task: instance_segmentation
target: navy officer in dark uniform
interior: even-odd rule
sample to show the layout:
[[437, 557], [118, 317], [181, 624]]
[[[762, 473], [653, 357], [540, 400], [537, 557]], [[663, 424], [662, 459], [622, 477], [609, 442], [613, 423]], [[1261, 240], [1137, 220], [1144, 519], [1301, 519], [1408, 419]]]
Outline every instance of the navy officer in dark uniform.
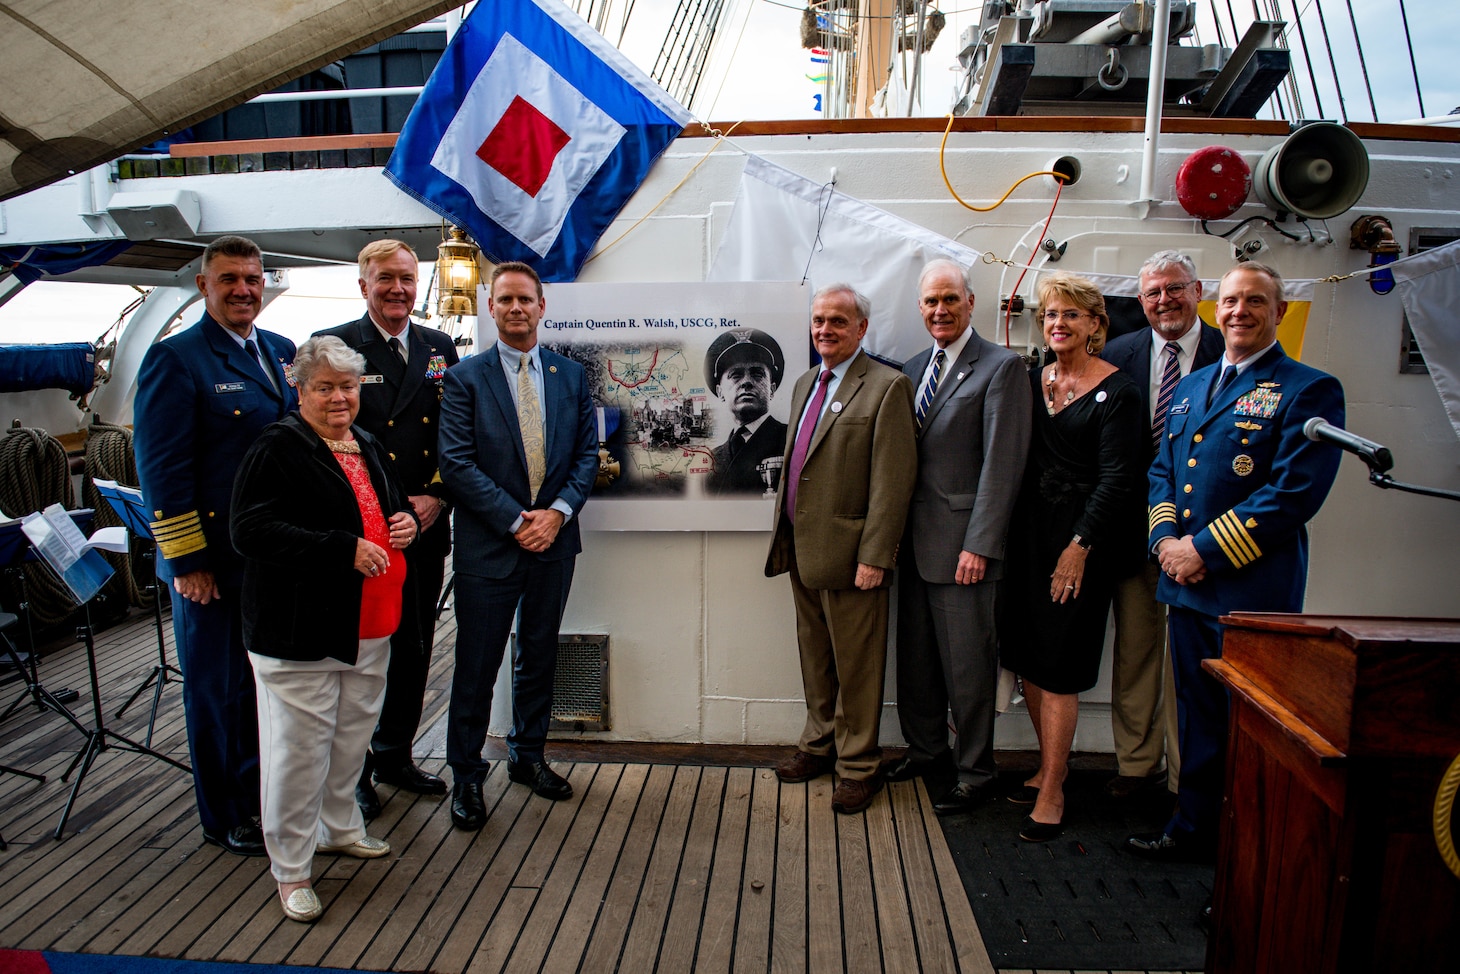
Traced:
[[370, 243], [358, 254], [359, 286], [368, 308], [361, 319], [316, 333], [338, 337], [365, 357], [367, 368], [361, 379], [358, 424], [385, 446], [421, 525], [419, 540], [404, 551], [408, 570], [401, 625], [392, 638], [385, 701], [355, 796], [367, 820], [380, 812], [380, 802], [371, 782], [372, 768], [375, 781], [421, 794], [445, 795], [444, 779], [417, 768], [411, 752], [421, 714], [435, 632], [436, 610], [451, 540], [447, 502], [438, 476], [437, 431], [445, 371], [459, 361], [451, 336], [409, 320], [417, 293], [418, 261], [411, 247], [400, 240], [384, 239]]
[[757, 467], [766, 457], [783, 457], [787, 426], [769, 415], [769, 405], [781, 381], [784, 369], [784, 355], [775, 339], [759, 329], [740, 327], [722, 332], [711, 345], [706, 355], [705, 374], [711, 392], [726, 404], [736, 425], [724, 442], [713, 450], [714, 467], [708, 479], [708, 489], [715, 493], [763, 493], [767, 486]]
[[1301, 611], [1308, 563], [1307, 522], [1318, 512], [1335, 479], [1342, 453], [1303, 436], [1303, 424], [1313, 416], [1342, 427], [1345, 414], [1343, 392], [1338, 379], [1287, 357], [1275, 335], [1287, 307], [1281, 276], [1269, 267], [1248, 261], [1229, 271], [1220, 282], [1216, 316], [1226, 344], [1222, 360], [1192, 373], [1177, 386], [1166, 416], [1165, 436], [1149, 474], [1150, 547], [1162, 570], [1156, 596], [1169, 606], [1169, 638], [1177, 692], [1181, 763], [1177, 810], [1161, 832], [1128, 838], [1130, 850], [1154, 858], [1207, 858], [1214, 852], [1223, 785], [1228, 719], [1227, 692], [1200, 667], [1204, 659], [1221, 657], [1222, 631], [1217, 618], [1232, 611]]
[[239, 855], [265, 855], [259, 822], [260, 782], [255, 682], [241, 637], [242, 558], [234, 551], [229, 532], [230, 501], [234, 478], [243, 457], [263, 429], [298, 406], [290, 369], [295, 349], [288, 339], [253, 327], [262, 305], [264, 278], [260, 248], [247, 238], [226, 235], [207, 245], [196, 282], [207, 309], [197, 324], [150, 347], [139, 370], [134, 408], [134, 444], [138, 472], [160, 558], [159, 575], [172, 583], [175, 642], [184, 677], [183, 697], [197, 803], [205, 840]]

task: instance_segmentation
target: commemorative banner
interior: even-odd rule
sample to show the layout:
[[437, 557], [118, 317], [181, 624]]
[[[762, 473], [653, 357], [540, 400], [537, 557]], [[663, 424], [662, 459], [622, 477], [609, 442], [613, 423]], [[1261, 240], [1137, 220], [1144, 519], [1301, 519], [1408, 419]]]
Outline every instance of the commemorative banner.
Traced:
[[[545, 311], [538, 330], [538, 343], [585, 366], [594, 395], [600, 442], [600, 477], [581, 518], [588, 530], [769, 531], [785, 445], [792, 386], [809, 365], [810, 288], [791, 282], [695, 282], [691, 283], [565, 283], [544, 285]], [[479, 294], [478, 347], [486, 347], [497, 339], [484, 287]]]

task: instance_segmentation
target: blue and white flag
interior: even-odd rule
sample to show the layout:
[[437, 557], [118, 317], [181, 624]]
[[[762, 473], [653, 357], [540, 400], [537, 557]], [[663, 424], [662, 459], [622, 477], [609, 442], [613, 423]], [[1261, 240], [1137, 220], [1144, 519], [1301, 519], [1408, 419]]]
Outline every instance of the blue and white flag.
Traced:
[[521, 260], [533, 266], [545, 281], [572, 281], [594, 244], [644, 179], [656, 158], [691, 120], [689, 113], [560, 0], [496, 0], [476, 5], [446, 49], [405, 124], [384, 172], [398, 187], [468, 232], [493, 261]]

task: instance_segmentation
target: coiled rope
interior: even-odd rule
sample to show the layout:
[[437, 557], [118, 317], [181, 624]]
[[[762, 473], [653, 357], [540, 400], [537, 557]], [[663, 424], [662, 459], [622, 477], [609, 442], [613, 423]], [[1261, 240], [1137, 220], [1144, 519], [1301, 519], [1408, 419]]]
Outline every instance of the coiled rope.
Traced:
[[[9, 430], [0, 442], [0, 511], [16, 519], [58, 502], [68, 510], [76, 508], [75, 497], [66, 451], [60, 442], [43, 430], [17, 427]], [[59, 623], [69, 616], [74, 606], [69, 590], [51, 571], [42, 565], [32, 563], [22, 566], [31, 615], [36, 624], [43, 627]]]
[[1432, 827], [1438, 851], [1445, 865], [1460, 880], [1460, 857], [1457, 853], [1453, 837], [1453, 816], [1457, 789], [1460, 789], [1460, 755], [1456, 756], [1443, 776], [1437, 793], [1433, 811]]
[[[139, 483], [135, 462], [131, 430], [123, 426], [94, 422], [88, 430], [83, 481], [83, 502], [96, 511], [95, 527], [123, 526], [122, 520], [94, 486], [94, 479], [112, 480], [123, 486], [136, 487]], [[142, 565], [146, 558], [134, 547], [125, 555], [117, 553], [103, 553], [118, 574], [108, 585], [116, 585], [116, 595], [124, 596], [127, 604], [150, 610], [152, 606], [152, 593], [139, 584], [139, 574], [144, 580], [149, 574]]]

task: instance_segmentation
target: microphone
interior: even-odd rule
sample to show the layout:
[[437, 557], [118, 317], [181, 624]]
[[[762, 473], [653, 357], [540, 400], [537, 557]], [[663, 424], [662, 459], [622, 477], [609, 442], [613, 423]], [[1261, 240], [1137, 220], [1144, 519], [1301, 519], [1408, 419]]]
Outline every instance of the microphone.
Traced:
[[1314, 442], [1325, 441], [1357, 456], [1375, 473], [1384, 473], [1393, 467], [1394, 461], [1391, 451], [1386, 447], [1331, 424], [1321, 417], [1315, 416], [1306, 421], [1303, 427], [1303, 434]]

